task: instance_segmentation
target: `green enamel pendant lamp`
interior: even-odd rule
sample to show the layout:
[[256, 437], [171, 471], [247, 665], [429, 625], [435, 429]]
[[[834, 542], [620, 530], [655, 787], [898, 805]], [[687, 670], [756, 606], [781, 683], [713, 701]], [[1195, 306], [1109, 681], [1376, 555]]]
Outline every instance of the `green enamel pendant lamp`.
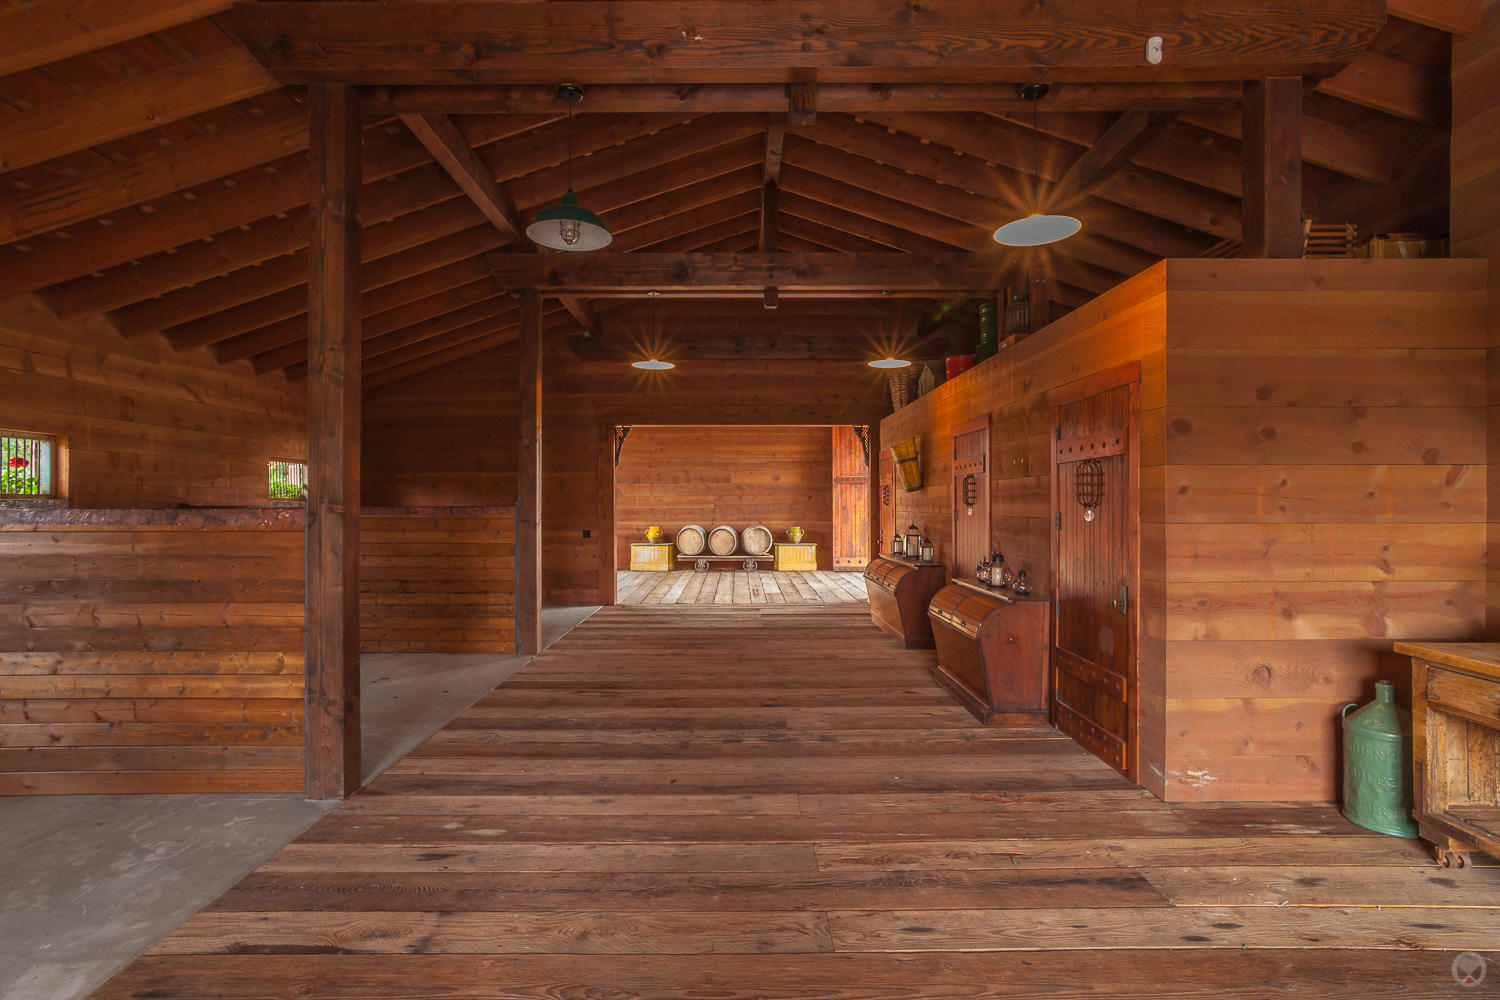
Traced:
[[597, 215], [580, 205], [572, 187], [572, 126], [573, 108], [583, 97], [583, 87], [576, 84], [560, 84], [556, 89], [557, 96], [568, 104], [568, 189], [558, 204], [541, 210], [526, 230], [526, 235], [540, 246], [561, 251], [581, 252], [601, 249], [609, 245], [612, 240], [611, 234]]
[[[1030, 247], [1046, 245], [1071, 237], [1081, 230], [1082, 224], [1078, 219], [1067, 215], [1055, 215], [1036, 212], [1002, 226], [995, 230], [993, 237], [996, 242], [1007, 246]], [[1019, 91], [1021, 98], [1032, 101], [1033, 113], [1033, 204], [1040, 204], [1038, 153], [1039, 132], [1037, 111], [1038, 103], [1049, 91], [1049, 85], [1038, 83], [1023, 85]]]

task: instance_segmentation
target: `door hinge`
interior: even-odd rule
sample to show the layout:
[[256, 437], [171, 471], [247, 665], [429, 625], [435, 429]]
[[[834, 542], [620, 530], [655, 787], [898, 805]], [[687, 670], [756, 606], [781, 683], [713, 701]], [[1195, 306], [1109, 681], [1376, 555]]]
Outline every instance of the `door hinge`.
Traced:
[[1059, 512], [1054, 514], [1055, 520], [1055, 530], [1062, 531], [1062, 520], [1061, 513]]
[[1122, 615], [1127, 615], [1129, 602], [1128, 589], [1127, 585], [1122, 584], [1119, 589], [1119, 594], [1118, 599], [1110, 602], [1110, 607], [1118, 612]]
[[1062, 436], [1060, 424], [1055, 427], [1055, 440], [1060, 441]]

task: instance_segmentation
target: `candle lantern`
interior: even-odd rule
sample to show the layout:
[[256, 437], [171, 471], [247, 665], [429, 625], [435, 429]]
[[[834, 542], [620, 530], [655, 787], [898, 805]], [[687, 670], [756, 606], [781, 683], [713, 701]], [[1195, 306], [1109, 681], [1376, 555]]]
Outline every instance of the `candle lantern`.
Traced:
[[931, 539], [925, 536], [921, 538], [920, 547], [920, 561], [924, 563], [931, 563], [935, 562], [935, 547]]
[[913, 559], [919, 558], [920, 553], [921, 535], [918, 526], [912, 523], [906, 531], [904, 551], [906, 556]]
[[904, 554], [904, 537], [900, 532], [896, 532], [891, 541], [891, 554], [899, 556]]

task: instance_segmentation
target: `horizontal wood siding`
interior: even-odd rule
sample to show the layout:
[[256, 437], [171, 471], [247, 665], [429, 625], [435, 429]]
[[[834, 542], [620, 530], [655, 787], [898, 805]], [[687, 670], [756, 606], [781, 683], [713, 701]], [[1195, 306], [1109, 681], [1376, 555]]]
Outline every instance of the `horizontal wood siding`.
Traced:
[[361, 521], [361, 649], [368, 652], [513, 653], [515, 649], [515, 520], [513, 507], [453, 511], [423, 510], [364, 514]]
[[818, 544], [818, 569], [832, 569], [832, 443], [828, 427], [646, 427], [634, 427], [625, 443], [616, 473], [616, 534], [619, 565], [628, 566], [630, 542], [644, 540], [647, 525], [660, 525], [670, 541], [683, 524], [697, 523], [707, 528], [726, 523], [739, 531], [752, 524], [764, 524], [780, 539], [789, 525], [801, 525], [806, 533], [805, 541]]
[[0, 794], [215, 792], [301, 792], [303, 788], [303, 528], [295, 525], [271, 527], [0, 525]]
[[1389, 651], [1395, 639], [1473, 639], [1483, 633], [1485, 606], [1486, 385], [1483, 270], [1470, 261], [1172, 261], [1167, 263], [1167, 372], [1163, 482], [1154, 486], [1167, 524], [1162, 561], [1150, 567], [1166, 588], [1147, 612], [1151, 636], [1164, 647], [1166, 794], [1171, 800], [1332, 800], [1338, 795], [1338, 712], [1349, 700], [1367, 701], [1379, 676], [1409, 686], [1409, 670]]
[[75, 507], [170, 507], [180, 503], [207, 506], [255, 506], [268, 500], [267, 461], [305, 458], [305, 389], [281, 379], [254, 375], [247, 361], [221, 366], [203, 350], [177, 353], [159, 336], [124, 339], [101, 319], [62, 323], [33, 295], [0, 300], [0, 428], [54, 434], [65, 439], [68, 501]]

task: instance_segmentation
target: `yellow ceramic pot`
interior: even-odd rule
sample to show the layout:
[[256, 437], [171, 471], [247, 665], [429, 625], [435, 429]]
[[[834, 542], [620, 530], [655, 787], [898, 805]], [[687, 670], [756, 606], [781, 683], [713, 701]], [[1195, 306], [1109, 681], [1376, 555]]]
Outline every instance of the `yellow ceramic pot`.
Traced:
[[646, 528], [646, 537], [649, 542], [654, 544], [660, 541], [664, 534], [661, 527], [653, 525]]

